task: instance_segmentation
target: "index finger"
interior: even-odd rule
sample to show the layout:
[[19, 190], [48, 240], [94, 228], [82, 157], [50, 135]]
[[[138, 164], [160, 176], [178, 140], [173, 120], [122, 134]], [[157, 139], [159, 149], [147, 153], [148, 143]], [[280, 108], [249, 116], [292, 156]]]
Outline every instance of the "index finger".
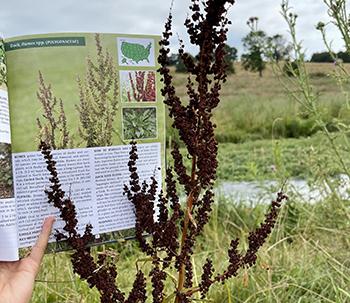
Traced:
[[33, 247], [30, 255], [29, 258], [33, 261], [38, 269], [40, 265], [44, 255], [48, 242], [51, 232], [53, 224], [55, 220], [55, 217], [51, 216], [51, 217], [46, 218], [43, 224], [42, 230], [36, 243]]

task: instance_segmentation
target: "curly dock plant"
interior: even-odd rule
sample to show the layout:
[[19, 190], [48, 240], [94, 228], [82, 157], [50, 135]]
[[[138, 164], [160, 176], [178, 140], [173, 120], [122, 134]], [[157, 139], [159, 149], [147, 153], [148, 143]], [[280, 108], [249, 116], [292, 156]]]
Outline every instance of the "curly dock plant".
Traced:
[[[166, 173], [166, 194], [161, 193], [157, 200], [155, 195], [157, 186], [155, 178], [149, 188], [145, 183], [141, 184], [137, 172], [136, 159], [137, 161], [136, 144], [132, 148], [129, 165], [131, 176], [130, 187], [125, 188], [128, 198], [135, 205], [136, 221], [136, 235], [142, 250], [152, 258], [153, 269], [150, 274], [153, 286], [157, 291], [153, 295], [153, 302], [162, 302], [166, 296], [164, 291], [165, 269], [172, 264], [177, 273], [177, 287], [173, 294], [175, 303], [189, 302], [198, 291], [204, 299], [210, 287], [214, 284], [235, 276], [240, 268], [252, 266], [256, 260], [256, 253], [264, 242], [274, 226], [280, 204], [285, 197], [281, 192], [273, 204], [263, 224], [255, 231], [251, 232], [248, 238], [248, 250], [244, 253], [237, 252], [238, 239], [232, 240], [228, 253], [229, 264], [226, 271], [219, 273], [214, 270], [212, 260], [207, 259], [203, 266], [202, 277], [199, 285], [194, 285], [191, 258], [195, 244], [209, 218], [214, 198], [213, 186], [216, 178], [218, 145], [214, 135], [215, 126], [212, 122], [212, 112], [219, 102], [219, 97], [222, 83], [226, 81], [225, 46], [230, 21], [226, 18], [227, 10], [235, 1], [205, 1], [203, 14], [199, 1], [193, 0], [191, 7], [192, 15], [186, 19], [185, 24], [191, 43], [200, 48], [197, 63], [184, 51], [184, 46], [181, 40], [179, 54], [188, 72], [187, 90], [188, 102], [183, 101], [177, 95], [170, 72], [168, 59], [172, 19], [171, 14], [166, 23], [158, 61], [161, 66], [159, 70], [164, 82], [162, 93], [168, 106], [173, 128], [177, 129], [180, 139], [185, 146], [192, 163], [189, 171], [185, 166], [177, 143], [173, 149], [174, 168], [169, 168]], [[187, 196], [185, 205], [180, 204], [176, 185], [181, 185]], [[158, 220], [154, 220], [155, 207], [156, 203], [159, 209]], [[145, 233], [153, 236], [146, 240], [143, 236]]]
[[80, 103], [76, 107], [79, 113], [80, 123], [79, 134], [86, 144], [86, 147], [107, 146], [112, 145], [112, 139], [113, 135], [116, 131], [113, 125], [117, 111], [118, 101], [118, 80], [116, 72], [117, 70], [112, 57], [108, 51], [104, 51], [101, 42], [100, 35], [96, 33], [95, 39], [97, 54], [97, 58], [95, 63], [91, 58], [87, 58], [87, 66], [86, 75], [84, 81], [78, 78], [78, 82], [80, 99]]
[[[199, 59], [197, 63], [184, 52], [184, 47], [182, 41], [179, 52], [188, 72], [187, 92], [189, 100], [184, 101], [177, 96], [170, 72], [168, 68], [169, 40], [171, 34], [172, 14], [167, 20], [163, 37], [160, 43], [161, 48], [158, 60], [164, 85], [162, 92], [175, 128], [192, 161], [190, 169], [186, 169], [178, 144], [173, 148], [174, 168], [167, 168], [164, 191], [158, 192], [158, 185], [154, 176], [149, 184], [140, 180], [137, 167], [137, 144], [132, 142], [129, 161], [130, 183], [123, 188], [128, 199], [133, 204], [136, 218], [135, 235], [141, 249], [151, 262], [151, 269], [148, 276], [139, 268], [135, 271], [135, 281], [128, 297], [117, 287], [115, 279], [117, 275], [115, 263], [105, 264], [91, 255], [91, 251], [85, 245], [85, 239], [90, 237], [88, 226], [84, 237], [74, 231], [77, 221], [72, 202], [68, 201], [61, 189], [55, 165], [48, 146], [42, 145], [42, 151], [46, 159], [51, 176], [51, 190], [47, 192], [50, 202], [61, 210], [61, 216], [66, 223], [65, 229], [68, 233], [65, 237], [74, 250], [72, 261], [75, 271], [92, 287], [96, 287], [100, 292], [103, 303], [117, 302], [138, 303], [146, 302], [150, 290], [153, 303], [187, 303], [193, 301], [195, 295], [200, 294], [204, 301], [211, 286], [217, 283], [222, 283], [238, 274], [239, 269], [246, 268], [254, 265], [257, 259], [257, 252], [264, 243], [275, 225], [281, 203], [286, 197], [283, 193], [279, 193], [259, 227], [248, 235], [246, 251], [238, 251], [239, 239], [233, 239], [227, 252], [227, 268], [221, 271], [216, 270], [210, 257], [204, 262], [200, 281], [194, 281], [192, 264], [191, 260], [198, 237], [203, 233], [204, 227], [209, 220], [214, 200], [213, 186], [216, 178], [218, 145], [214, 135], [215, 126], [212, 122], [212, 111], [218, 105], [221, 86], [226, 79], [224, 52], [229, 22], [226, 17], [229, 7], [234, 4], [234, 0], [208, 0], [200, 4], [200, 0], [193, 0], [190, 7], [192, 14], [184, 21], [191, 43], [199, 47]], [[178, 187], [182, 186], [187, 198], [185, 203], [180, 203]], [[173, 288], [166, 288], [166, 280], [176, 282]]]
[[39, 70], [39, 88], [37, 93], [37, 97], [42, 107], [43, 112], [42, 119], [37, 118], [37, 123], [39, 130], [39, 140], [44, 141], [48, 144], [54, 149], [61, 149], [68, 148], [70, 143], [70, 137], [69, 132], [67, 128], [67, 121], [62, 99], [58, 99], [53, 93], [51, 84], [46, 84], [42, 73]]

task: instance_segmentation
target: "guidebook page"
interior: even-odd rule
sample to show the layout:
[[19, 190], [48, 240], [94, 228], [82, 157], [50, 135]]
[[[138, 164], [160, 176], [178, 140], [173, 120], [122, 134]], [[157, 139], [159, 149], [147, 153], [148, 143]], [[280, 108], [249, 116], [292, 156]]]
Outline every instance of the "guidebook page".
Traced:
[[[71, 197], [77, 208], [79, 227], [81, 231], [88, 223], [92, 224], [94, 233], [100, 237], [100, 241], [113, 241], [116, 235], [104, 233], [128, 230], [135, 226], [133, 207], [123, 194], [124, 184], [128, 184], [129, 178], [128, 164], [130, 147], [129, 143], [133, 139], [137, 140], [140, 157], [138, 164], [141, 178], [147, 180], [154, 175], [161, 187], [161, 171], [157, 169], [164, 166], [165, 119], [164, 108], [160, 91], [160, 76], [157, 72], [158, 36], [148, 36], [109, 34], [66, 33], [29, 36], [7, 39], [5, 45], [8, 67], [8, 86], [10, 105], [13, 161], [20, 247], [26, 247], [33, 244], [39, 232], [43, 217], [53, 213], [58, 215], [56, 210], [48, 204], [45, 192], [49, 185], [49, 177], [43, 157], [38, 148], [41, 139], [52, 147], [61, 183], [67, 195]], [[54, 228], [62, 229], [63, 222], [57, 220]]]
[[[133, 228], [135, 224], [135, 216], [130, 203], [123, 194], [123, 186], [128, 183], [130, 173], [126, 164], [129, 159], [130, 146], [121, 146], [57, 150], [53, 152], [63, 190], [74, 201], [77, 208], [79, 223], [79, 230], [83, 233], [86, 224], [92, 224], [94, 235], [104, 233]], [[54, 207], [48, 204], [46, 195], [43, 189], [49, 188], [49, 173], [46, 169], [46, 164], [41, 154], [36, 152], [28, 152], [24, 153], [15, 153], [14, 158], [14, 172], [16, 188], [16, 197], [18, 216], [19, 248], [31, 246], [35, 243], [37, 235], [40, 231], [42, 222], [46, 216], [57, 213]], [[161, 164], [161, 143], [138, 144], [138, 171], [141, 179], [149, 181], [149, 176], [155, 176], [159, 184], [161, 184], [161, 175], [158, 168]], [[62, 227], [63, 222], [58, 221], [56, 227]], [[49, 242], [55, 242], [54, 238]]]
[[18, 260], [17, 226], [16, 223], [16, 209], [13, 191], [13, 185], [11, 157], [11, 144], [9, 112], [7, 82], [7, 68], [5, 54], [5, 47], [2, 39], [0, 36], [0, 260], [5, 261], [11, 261]]

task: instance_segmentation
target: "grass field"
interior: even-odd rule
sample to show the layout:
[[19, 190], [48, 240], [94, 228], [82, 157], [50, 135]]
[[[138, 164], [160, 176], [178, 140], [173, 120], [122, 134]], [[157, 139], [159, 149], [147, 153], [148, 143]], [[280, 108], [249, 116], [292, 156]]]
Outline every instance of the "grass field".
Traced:
[[[323, 201], [315, 204], [310, 204], [292, 196], [282, 209], [277, 227], [259, 254], [257, 265], [250, 269], [241, 271], [237, 277], [226, 283], [212, 288], [206, 301], [197, 297], [195, 302], [236, 303], [325, 303], [350, 303], [350, 224], [349, 201], [340, 199], [333, 194]], [[284, 95], [283, 90], [268, 68], [261, 80], [257, 75], [242, 70], [236, 65], [237, 74], [230, 76], [223, 89], [222, 100], [214, 115], [218, 125], [217, 134], [220, 142], [218, 180], [227, 180], [234, 181], [275, 179], [279, 180], [290, 177], [304, 178], [315, 184], [318, 180], [330, 175], [336, 175], [340, 173], [335, 162], [334, 157], [324, 136], [313, 128], [313, 121], [304, 116], [301, 109]], [[235, 237], [242, 239], [240, 247], [243, 251], [247, 247], [245, 240], [249, 232], [263, 220], [266, 206], [258, 205], [253, 208], [248, 204], [219, 196], [216, 200], [210, 223], [206, 228], [205, 235], [198, 241], [193, 258], [195, 282], [200, 278], [202, 271], [200, 266], [207, 256], [214, 257], [214, 268], [219, 272], [226, 266], [226, 251], [231, 239]], [[98, 303], [98, 294], [96, 290], [91, 290], [72, 273], [68, 253], [46, 255], [41, 272], [36, 283], [33, 302]], [[332, 64], [308, 64], [314, 86], [321, 92], [320, 105], [323, 110], [324, 119], [331, 123], [333, 118], [340, 117], [346, 118], [348, 113], [342, 106], [343, 97], [332, 78], [327, 76], [334, 69]], [[142, 257], [134, 241], [125, 241], [112, 246], [119, 252], [118, 271], [118, 283], [126, 293], [130, 290], [136, 270], [135, 263]], [[186, 74], [176, 74], [175, 78], [179, 93], [184, 97]], [[167, 290], [174, 289], [170, 277], [167, 281]], [[343, 156], [347, 164], [350, 160], [347, 152]], [[139, 263], [147, 271], [149, 267], [147, 263]], [[98, 247], [94, 251], [108, 249], [112, 247]], [[169, 131], [168, 135], [174, 138], [175, 134]]]
[[[330, 174], [336, 174], [341, 172], [335, 167], [330, 151], [329, 144], [316, 126], [312, 118], [306, 117], [301, 106], [286, 96], [284, 88], [279, 83], [269, 66], [261, 79], [256, 73], [248, 72], [242, 69], [239, 64], [235, 64], [236, 74], [230, 75], [227, 82], [223, 88], [221, 102], [213, 114], [217, 125], [216, 133], [219, 143], [219, 163], [218, 178], [233, 181], [274, 179], [284, 177], [309, 178], [314, 172], [314, 166], [320, 157], [329, 164], [328, 170]], [[344, 97], [332, 76], [334, 69], [334, 64], [307, 63], [307, 67], [310, 73], [313, 85], [319, 93], [319, 105], [322, 110], [323, 117], [330, 129], [334, 120], [338, 118], [348, 122], [350, 118], [350, 111], [344, 101]], [[186, 100], [185, 92], [186, 74], [174, 73], [177, 92]], [[176, 140], [176, 134], [171, 128], [171, 121], [167, 120], [168, 139]], [[350, 161], [349, 157], [344, 152], [344, 158], [346, 162]], [[350, 69], [350, 65], [346, 65], [346, 69]]]

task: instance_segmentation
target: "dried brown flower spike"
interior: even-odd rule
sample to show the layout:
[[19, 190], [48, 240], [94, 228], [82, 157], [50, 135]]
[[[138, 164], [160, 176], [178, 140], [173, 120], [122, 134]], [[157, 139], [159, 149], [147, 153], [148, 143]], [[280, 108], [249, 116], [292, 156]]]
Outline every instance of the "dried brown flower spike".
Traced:
[[[234, 0], [210, 0], [204, 1], [192, 0], [191, 9], [192, 15], [186, 19], [185, 24], [191, 43], [199, 47], [199, 60], [195, 61], [184, 52], [182, 41], [179, 53], [188, 71], [187, 93], [189, 100], [181, 100], [177, 95], [168, 66], [169, 40], [172, 34], [171, 29], [172, 18], [171, 14], [166, 22], [158, 61], [161, 66], [159, 70], [164, 84], [162, 91], [169, 113], [192, 162], [190, 169], [186, 169], [178, 144], [173, 147], [174, 168], [167, 169], [165, 178], [166, 188], [157, 196], [157, 183], [154, 177], [149, 184], [140, 180], [137, 169], [137, 144], [132, 141], [129, 162], [130, 179], [129, 186], [125, 185], [124, 192], [134, 207], [136, 218], [136, 238], [142, 251], [150, 257], [152, 268], [149, 274], [153, 303], [169, 302], [172, 297], [176, 303], [186, 303], [191, 301], [194, 294], [199, 292], [204, 299], [213, 283], [221, 283], [230, 278], [236, 276], [240, 268], [252, 266], [256, 261], [256, 254], [267, 238], [275, 224], [279, 209], [286, 195], [279, 193], [260, 227], [251, 233], [248, 238], [248, 249], [246, 253], [240, 253], [237, 248], [239, 243], [237, 239], [232, 240], [228, 253], [229, 266], [223, 273], [216, 273], [212, 260], [207, 259], [203, 266], [202, 278], [198, 285], [194, 285], [191, 258], [198, 237], [209, 220], [214, 198], [213, 186], [216, 178], [218, 145], [214, 135], [215, 126], [212, 121], [212, 111], [218, 105], [220, 92], [222, 83], [226, 81], [224, 52], [229, 22], [226, 16], [229, 6], [233, 4]], [[49, 200], [61, 211], [61, 217], [66, 223], [64, 230], [69, 234], [60, 234], [59, 238], [67, 240], [74, 250], [72, 261], [75, 272], [88, 282], [91, 287], [95, 287], [101, 292], [101, 302], [118, 302], [137, 303], [146, 302], [146, 276], [138, 269], [132, 289], [127, 300], [115, 284], [117, 274], [115, 265], [106, 263], [106, 258], [101, 256], [95, 261], [87, 244], [91, 237], [91, 225], [87, 227], [84, 235], [80, 236], [76, 229], [77, 223], [74, 205], [70, 199], [65, 199], [61, 188], [53, 159], [47, 145], [42, 142], [41, 147], [51, 175], [51, 189], [47, 192]], [[167, 276], [166, 269], [171, 266], [177, 273], [176, 288], [166, 292], [165, 283]], [[182, 186], [187, 196], [184, 206], [180, 203], [178, 185]], [[156, 205], [158, 208], [158, 220], [154, 219]]]
[[[97, 261], [92, 257], [91, 250], [88, 244], [93, 242], [94, 238], [91, 232], [92, 230], [92, 225], [87, 225], [84, 234], [80, 235], [77, 229], [78, 221], [76, 217], [76, 211], [74, 203], [69, 197], [65, 197], [65, 192], [62, 190], [56, 167], [56, 163], [53, 159], [50, 148], [43, 140], [40, 144], [40, 149], [46, 161], [47, 168], [51, 175], [50, 180], [51, 184], [50, 189], [45, 191], [48, 197], [48, 202], [51, 203], [60, 210], [60, 217], [65, 223], [63, 229], [66, 233], [56, 232], [56, 237], [57, 241], [66, 240], [68, 244], [74, 251], [71, 257], [73, 268], [75, 273], [79, 274], [80, 277], [88, 282], [90, 287], [96, 287], [101, 294], [101, 302], [105, 303], [120, 302], [124, 302], [124, 295], [117, 287], [115, 282], [117, 274], [116, 269], [116, 264], [106, 262], [105, 256], [100, 255]], [[139, 276], [136, 280], [141, 280]]]
[[39, 141], [43, 140], [49, 144], [55, 149], [63, 149], [68, 147], [70, 143], [70, 136], [69, 132], [67, 128], [67, 122], [62, 100], [54, 96], [52, 89], [51, 84], [46, 84], [42, 73], [39, 70], [39, 89], [37, 93], [37, 97], [42, 106], [43, 113], [42, 116], [44, 122], [41, 121], [41, 119], [37, 118], [37, 123], [39, 130]]
[[[182, 101], [177, 95], [168, 66], [169, 42], [171, 35], [172, 14], [170, 14], [165, 26], [163, 38], [160, 42], [161, 49], [158, 61], [161, 66], [159, 70], [164, 84], [162, 92], [169, 109], [169, 114], [173, 121], [173, 127], [178, 130], [179, 136], [192, 160], [191, 170], [187, 170], [177, 144], [173, 148], [174, 170], [178, 176], [175, 181], [171, 168], [166, 171], [166, 193], [159, 196], [159, 222], [153, 220], [155, 191], [146, 191], [147, 185], [140, 183], [136, 168], [137, 150], [134, 141], [131, 148], [129, 167], [131, 175], [130, 188], [126, 186], [125, 191], [129, 199], [135, 205], [137, 238], [143, 251], [153, 258], [156, 270], [151, 272], [152, 280], [157, 280], [153, 294], [154, 302], [162, 302], [164, 295], [160, 295], [164, 287], [162, 271], [171, 261], [175, 261], [175, 268], [178, 273], [177, 288], [175, 292], [175, 303], [188, 302], [194, 293], [200, 291], [204, 299], [211, 285], [217, 282], [222, 282], [235, 275], [240, 268], [254, 265], [257, 251], [261, 247], [274, 226], [280, 205], [285, 196], [280, 193], [262, 225], [249, 235], [249, 248], [246, 254], [242, 255], [237, 252], [238, 240], [233, 240], [228, 252], [229, 266], [224, 273], [214, 275], [215, 270], [209, 258], [203, 266], [202, 280], [198, 286], [193, 287], [193, 279], [191, 258], [196, 239], [209, 219], [214, 196], [213, 184], [216, 177], [218, 145], [214, 135], [215, 126], [211, 121], [213, 109], [218, 105], [221, 86], [226, 80], [224, 55], [224, 48], [227, 38], [227, 28], [230, 22], [226, 17], [228, 8], [235, 1], [213, 0], [202, 1], [192, 0], [192, 14], [185, 22], [191, 43], [199, 47], [199, 58], [196, 62], [186, 53], [182, 42], [179, 50], [179, 54], [188, 71], [187, 93], [189, 102]], [[187, 196], [186, 203], [183, 207], [179, 202], [179, 197], [175, 187], [179, 182]], [[152, 236], [147, 240], [141, 236], [146, 233]], [[154, 179], [151, 188], [157, 187]], [[164, 265], [161, 269], [159, 262]]]
[[95, 39], [97, 55], [96, 59], [87, 58], [87, 67], [85, 79], [78, 78], [79, 95], [80, 103], [76, 107], [79, 114], [80, 125], [79, 130], [79, 135], [84, 141], [87, 147], [109, 146], [112, 145], [112, 138], [113, 134], [116, 130], [113, 125], [116, 115], [118, 107], [118, 85], [117, 68], [110, 53], [104, 49], [101, 42], [101, 38], [99, 34], [95, 34]]

